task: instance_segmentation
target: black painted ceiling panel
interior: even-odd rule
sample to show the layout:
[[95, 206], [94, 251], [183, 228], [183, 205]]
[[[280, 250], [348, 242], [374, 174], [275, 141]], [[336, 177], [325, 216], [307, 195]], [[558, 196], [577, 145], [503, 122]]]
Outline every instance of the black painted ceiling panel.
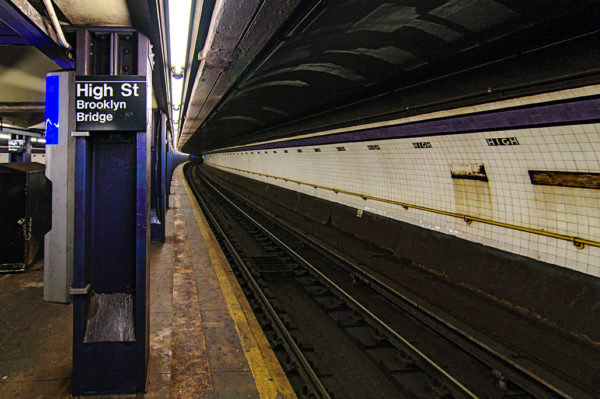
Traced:
[[[592, 18], [581, 18], [587, 15], [598, 15], [599, 0], [547, 1], [489, 0], [417, 0], [413, 1], [367, 0], [330, 0], [321, 2], [305, 1], [306, 14], [289, 21], [265, 48], [259, 57], [247, 70], [182, 149], [187, 152], [197, 153], [229, 146], [298, 133], [293, 128], [278, 130], [277, 134], [270, 133], [274, 128], [283, 124], [293, 126], [294, 121], [335, 110], [349, 103], [375, 97], [395, 88], [424, 82], [509, 57], [517, 57], [530, 50], [596, 30]], [[520, 84], [519, 77], [514, 76], [514, 84]], [[454, 95], [449, 93], [439, 93], [440, 97]]]

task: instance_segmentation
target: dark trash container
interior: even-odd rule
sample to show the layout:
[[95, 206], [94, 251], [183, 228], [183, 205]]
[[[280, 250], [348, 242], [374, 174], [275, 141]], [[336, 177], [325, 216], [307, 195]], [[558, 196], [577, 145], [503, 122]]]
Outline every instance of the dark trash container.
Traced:
[[34, 162], [16, 162], [14, 163], [0, 163], [0, 272], [24, 271], [43, 256], [44, 235], [51, 228], [51, 182], [45, 177], [45, 165]]

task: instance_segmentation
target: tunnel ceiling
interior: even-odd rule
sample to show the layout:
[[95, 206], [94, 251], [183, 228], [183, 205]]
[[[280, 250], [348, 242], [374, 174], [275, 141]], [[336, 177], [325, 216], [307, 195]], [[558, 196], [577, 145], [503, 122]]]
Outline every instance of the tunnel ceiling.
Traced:
[[[380, 113], [388, 117], [394, 114], [394, 107], [411, 103], [411, 99], [425, 103], [439, 97], [451, 98], [462, 83], [440, 84], [437, 90], [429, 87], [430, 94], [421, 98], [414, 88], [462, 72], [463, 82], [465, 76], [477, 76], [469, 70], [504, 62], [527, 56], [534, 49], [542, 49], [575, 37], [585, 37], [597, 28], [598, 0], [540, 1], [505, 0], [416, 0], [412, 1], [356, 0], [301, 1], [281, 26], [242, 73], [238, 74], [228, 89], [208, 112], [187, 111], [186, 127], [194, 126], [193, 130], [182, 136], [183, 151], [197, 153], [257, 141], [305, 133], [314, 128], [331, 125], [335, 119], [351, 122], [353, 114], [367, 111], [372, 115], [379, 109], [392, 108]], [[532, 76], [522, 72], [513, 63], [514, 69], [506, 75], [506, 84], [525, 84]], [[190, 102], [210, 102], [210, 89], [196, 90]], [[555, 60], [553, 64], [539, 69], [544, 77], [563, 62]], [[305, 124], [312, 118], [321, 118], [322, 124]], [[227, 76], [229, 65], [220, 69], [221, 79]], [[489, 82], [482, 76], [477, 89]], [[397, 93], [395, 98], [387, 98], [388, 93]], [[398, 93], [404, 93], [402, 102], [398, 98]], [[529, 70], [537, 68], [530, 62]]]

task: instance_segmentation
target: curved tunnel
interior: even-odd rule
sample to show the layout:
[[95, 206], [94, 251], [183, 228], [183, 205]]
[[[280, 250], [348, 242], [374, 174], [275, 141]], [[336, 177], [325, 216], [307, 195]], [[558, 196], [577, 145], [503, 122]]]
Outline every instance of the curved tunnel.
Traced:
[[[184, 151], [205, 154], [207, 165], [407, 223], [592, 275], [598, 275], [598, 236], [593, 223], [597, 193], [592, 186], [558, 188], [568, 183], [536, 176], [564, 172], [567, 180], [584, 179], [597, 171], [596, 100], [597, 65], [595, 16], [600, 9], [596, 1], [566, 2], [459, 1], [399, 2], [349, 1], [305, 1], [272, 8], [266, 4], [255, 12], [237, 37], [228, 18], [237, 9], [225, 3], [216, 11], [215, 30], [230, 35], [211, 43], [215, 58], [226, 53], [229, 65], [205, 59], [190, 97], [180, 142]], [[252, 41], [258, 24], [274, 17], [275, 10], [282, 23], [264, 45]], [[254, 47], [257, 55], [242, 69], [237, 63]], [[590, 243], [583, 252], [578, 247], [584, 241]]]
[[[327, 201], [329, 207], [342, 206], [362, 217], [388, 221], [397, 227], [382, 236], [377, 225], [357, 229], [352, 233], [394, 252], [428, 266], [456, 282], [519, 301], [526, 301], [526, 292], [516, 293], [509, 288], [528, 277], [530, 264], [546, 283], [549, 296], [572, 271], [583, 273], [586, 278], [600, 275], [600, 236], [595, 215], [599, 212], [598, 182], [600, 138], [596, 122], [600, 114], [596, 20], [600, 7], [597, 1], [518, 2], [505, 0], [439, 1], [297, 1], [278, 8], [265, 2], [251, 12], [225, 2], [215, 9], [212, 29], [226, 34], [207, 43], [194, 87], [190, 91], [179, 145], [187, 152], [205, 154], [205, 169], [247, 182], [275, 186]], [[495, 264], [483, 256], [489, 249], [498, 250], [509, 260]], [[468, 249], [442, 250], [436, 242], [447, 238]], [[404, 245], [415, 226], [425, 244]], [[505, 288], [498, 288], [495, 281], [502, 281]]]
[[[600, 0], [203, 0], [108, 0], [104, 2], [52, 0], [72, 50], [58, 45], [41, 1], [0, 0], [0, 43], [11, 45], [0, 47], [0, 129], [14, 129], [0, 137], [0, 155], [8, 154], [8, 140], [20, 132], [36, 137], [36, 151], [43, 152], [44, 108], [41, 87], [44, 75], [59, 65], [71, 85], [113, 75], [146, 75], [147, 95], [142, 95], [140, 109], [151, 110], [133, 135], [107, 129], [88, 132], [62, 127], [70, 149], [62, 155], [55, 146], [45, 154], [56, 188], [65, 192], [73, 205], [57, 207], [79, 215], [64, 224], [74, 228], [72, 247], [60, 236], [75, 260], [59, 261], [61, 303], [74, 299], [73, 374], [61, 378], [74, 381], [74, 393], [143, 392], [149, 381], [172, 396], [190, 387], [188, 398], [242, 390], [252, 397], [278, 397], [280, 382], [291, 399], [310, 391], [283, 346], [265, 309], [285, 302], [301, 316], [283, 310], [282, 325], [303, 320], [316, 348], [306, 345], [307, 357], [333, 357], [341, 376], [377, 385], [379, 380], [360, 374], [361, 361], [344, 362], [346, 342], [366, 344], [359, 350], [383, 383], [377, 397], [394, 397], [397, 375], [415, 372], [414, 352], [386, 352], [396, 347], [368, 317], [358, 316], [356, 302], [340, 303], [340, 293], [315, 282], [326, 273], [302, 270], [299, 253], [321, 265], [375, 312], [400, 308], [385, 288], [393, 288], [434, 317], [506, 357], [500, 366], [473, 356], [468, 367], [446, 366], [450, 351], [437, 353], [442, 373], [446, 368], [491, 397], [593, 397], [597, 395], [600, 301]], [[89, 297], [125, 293], [137, 301], [126, 313], [137, 322], [131, 342], [99, 338], [87, 343], [88, 318], [98, 314]], [[171, 29], [186, 21], [169, 19], [175, 3], [190, 5], [188, 41], [181, 64], [171, 61], [178, 43], [170, 43]], [[18, 4], [42, 23], [24, 19], [45, 40], [37, 42], [18, 35], [8, 12]], [[404, 392], [406, 397], [464, 397], [428, 375], [423, 395]], [[275, 248], [275, 234], [260, 233], [256, 219], [290, 239], [288, 249]], [[328, 320], [318, 325], [304, 311], [318, 304]], [[273, 306], [257, 303], [276, 289], [283, 295]], [[433, 329], [429, 321], [415, 329], [416, 342]], [[136, 346], [136, 355], [124, 363], [115, 349], [127, 351]], [[39, 268], [35, 288], [46, 289], [55, 276], [42, 283]], [[356, 380], [358, 399], [372, 388]], [[250, 289], [274, 281], [264, 295]], [[313, 295], [295, 303], [299, 290]], [[471, 381], [470, 364], [482, 373]], [[242, 383], [228, 379], [232, 367]], [[102, 316], [111, 321], [115, 312], [105, 310]], [[324, 384], [333, 379], [324, 366]], [[332, 356], [328, 343], [340, 345]], [[352, 390], [337, 382], [340, 393]], [[10, 347], [12, 361], [20, 347]], [[192, 162], [173, 172], [184, 159]], [[122, 377], [130, 386], [113, 384]], [[452, 341], [439, 332], [439, 342]], [[521, 386], [532, 376], [539, 381]]]

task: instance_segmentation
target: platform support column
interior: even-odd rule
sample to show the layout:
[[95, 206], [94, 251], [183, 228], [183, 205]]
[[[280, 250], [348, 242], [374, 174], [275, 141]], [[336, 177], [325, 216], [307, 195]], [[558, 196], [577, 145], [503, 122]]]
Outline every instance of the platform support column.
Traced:
[[11, 135], [11, 139], [17, 139], [24, 140], [25, 142], [23, 151], [19, 152], [9, 152], [9, 163], [16, 162], [31, 162], [31, 138], [27, 136], [17, 135]]
[[166, 177], [166, 191], [165, 193], [166, 199], [165, 203], [166, 209], [170, 209], [170, 202], [171, 186], [173, 171], [173, 149], [171, 144], [170, 135], [171, 134], [167, 133], [167, 141], [165, 146], [166, 162], [165, 179]]
[[159, 110], [154, 110], [152, 119], [153, 123], [152, 146], [152, 158], [151, 171], [152, 177], [151, 214], [150, 218], [151, 222], [151, 240], [158, 242], [165, 242], [165, 223], [166, 201], [166, 125], [167, 116]]
[[132, 29], [80, 28], [77, 33], [76, 81], [90, 75], [92, 80], [124, 75], [145, 75], [146, 99], [145, 130], [98, 130], [78, 133], [75, 145], [75, 197], [73, 302], [74, 306], [73, 333], [73, 395], [110, 395], [139, 393], [145, 390], [148, 363], [149, 333], [149, 299], [148, 246], [149, 242], [151, 114], [148, 109], [151, 105], [151, 92], [150, 42], [144, 35]]

